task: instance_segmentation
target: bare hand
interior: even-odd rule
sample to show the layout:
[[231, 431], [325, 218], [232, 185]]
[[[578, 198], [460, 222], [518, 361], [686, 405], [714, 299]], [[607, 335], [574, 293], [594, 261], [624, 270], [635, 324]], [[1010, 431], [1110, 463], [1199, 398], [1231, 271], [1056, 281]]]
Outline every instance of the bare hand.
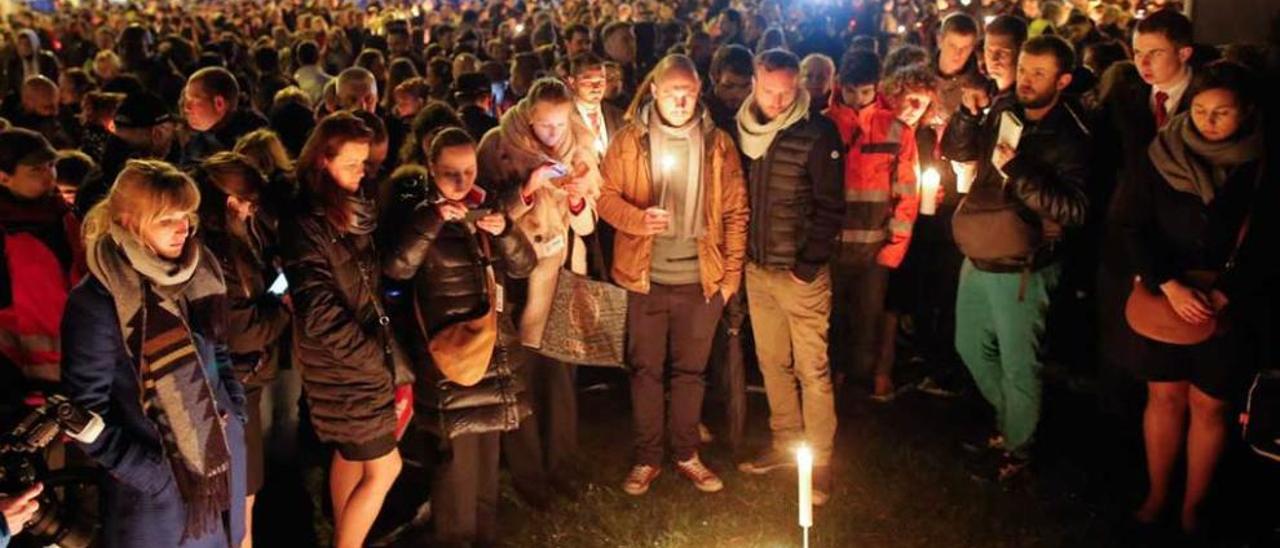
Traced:
[[972, 115], [977, 116], [990, 105], [991, 101], [988, 93], [986, 89], [974, 87], [962, 87], [962, 104], [965, 109], [969, 111]]
[[998, 143], [993, 156], [993, 164], [998, 168], [1002, 170], [1016, 155], [1016, 151], [1006, 143]]
[[575, 206], [581, 203], [586, 195], [586, 182], [581, 178], [574, 178], [567, 182], [561, 187], [568, 195], [569, 204]]
[[525, 196], [531, 195], [539, 189], [545, 187], [551, 186], [551, 181], [556, 178], [563, 176], [565, 168], [558, 164], [544, 164], [532, 172], [523, 190]]
[[457, 202], [446, 201], [437, 204], [437, 210], [442, 220], [446, 222], [463, 220], [466, 216], [468, 210], [465, 206]]
[[36, 499], [43, 490], [43, 485], [38, 483], [26, 491], [14, 497], [0, 496], [0, 513], [3, 513], [10, 535], [15, 536], [21, 532], [39, 509], [40, 505]]
[[506, 220], [504, 215], [500, 213], [492, 213], [481, 218], [476, 221], [476, 227], [495, 236], [502, 234], [506, 227]]
[[650, 207], [644, 211], [644, 225], [645, 233], [642, 235], [652, 235], [659, 234], [666, 231], [669, 224], [670, 214], [661, 208], [655, 207]]
[[1177, 315], [1190, 324], [1197, 325], [1212, 319], [1215, 313], [1208, 300], [1203, 293], [1176, 280], [1171, 280], [1159, 286]]

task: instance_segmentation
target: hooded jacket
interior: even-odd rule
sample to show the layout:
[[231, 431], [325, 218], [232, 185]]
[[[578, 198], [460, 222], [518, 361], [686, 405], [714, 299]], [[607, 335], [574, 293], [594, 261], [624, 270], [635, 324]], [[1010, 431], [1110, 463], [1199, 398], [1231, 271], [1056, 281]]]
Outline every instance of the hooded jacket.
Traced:
[[[538, 258], [538, 264], [528, 278], [528, 299], [519, 322], [521, 338], [527, 346], [539, 347], [554, 294], [559, 270], [564, 266], [580, 274], [586, 274], [586, 250], [580, 237], [595, 231], [595, 203], [601, 184], [594, 151], [590, 147], [591, 137], [581, 132], [585, 127], [570, 123], [563, 142], [553, 151], [548, 151], [533, 133], [530, 124], [533, 101], [525, 99], [503, 115], [499, 126], [489, 131], [481, 141], [477, 154], [479, 170], [478, 184], [488, 192], [497, 194], [500, 206], [528, 238]], [[566, 192], [558, 188], [541, 187], [530, 197], [522, 196], [522, 190], [532, 173], [547, 162], [557, 162], [571, 169], [584, 169], [588, 187], [584, 205], [577, 211], [570, 209]]]

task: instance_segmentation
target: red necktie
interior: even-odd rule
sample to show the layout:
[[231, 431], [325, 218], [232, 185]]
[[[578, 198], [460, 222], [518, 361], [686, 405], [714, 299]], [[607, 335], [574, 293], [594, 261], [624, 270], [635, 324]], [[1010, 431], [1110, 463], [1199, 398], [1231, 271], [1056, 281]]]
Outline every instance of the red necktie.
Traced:
[[1167, 101], [1169, 97], [1168, 94], [1162, 91], [1157, 91], [1155, 95], [1155, 102], [1153, 112], [1157, 128], [1162, 128], [1168, 120], [1168, 112], [1166, 106]]
[[590, 112], [589, 117], [592, 128], [591, 128], [596, 136], [599, 137], [601, 133], [599, 111], [595, 112]]

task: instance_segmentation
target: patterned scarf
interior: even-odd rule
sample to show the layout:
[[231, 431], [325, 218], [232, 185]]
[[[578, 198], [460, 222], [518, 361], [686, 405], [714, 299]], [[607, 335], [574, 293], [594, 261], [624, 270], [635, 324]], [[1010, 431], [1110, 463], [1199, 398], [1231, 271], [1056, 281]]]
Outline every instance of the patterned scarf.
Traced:
[[181, 541], [198, 538], [218, 530], [222, 514], [230, 509], [230, 453], [223, 421], [190, 327], [199, 310], [217, 311], [225, 298], [225, 289], [216, 259], [194, 239], [190, 241], [177, 261], [164, 260], [141, 243], [133, 234], [113, 223], [108, 234], [89, 247], [88, 267], [113, 296], [128, 351], [137, 360], [142, 387], [142, 409], [157, 428], [180, 494], [188, 506]]

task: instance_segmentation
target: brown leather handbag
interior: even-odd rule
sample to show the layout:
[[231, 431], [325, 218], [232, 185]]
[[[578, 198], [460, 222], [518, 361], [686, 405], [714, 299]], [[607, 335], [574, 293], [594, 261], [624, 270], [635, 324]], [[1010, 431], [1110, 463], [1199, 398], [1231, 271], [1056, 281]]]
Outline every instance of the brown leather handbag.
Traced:
[[[496, 287], [496, 276], [491, 265], [485, 268], [486, 290], [488, 305], [487, 313], [474, 319], [458, 322], [445, 327], [432, 336], [427, 337], [427, 349], [432, 361], [446, 379], [462, 386], [473, 386], [481, 381], [488, 369], [498, 338], [498, 301], [500, 294]], [[488, 235], [480, 235], [481, 246], [486, 262], [491, 256]], [[420, 326], [425, 326], [417, 300], [414, 299], [415, 314]]]
[[[1218, 314], [1201, 324], [1191, 324], [1180, 317], [1163, 294], [1150, 291], [1139, 279], [1135, 279], [1133, 288], [1126, 302], [1125, 317], [1130, 327], [1141, 336], [1162, 343], [1187, 346], [1199, 344], [1214, 336], [1226, 333], [1227, 325]], [[1214, 287], [1221, 272], [1206, 270], [1190, 270], [1179, 280], [1207, 295]], [[1234, 247], [1222, 272], [1233, 269], [1237, 255], [1249, 229], [1251, 213], [1245, 217], [1239, 230]]]
[[[1125, 313], [1127, 322], [1136, 333], [1151, 340], [1174, 345], [1194, 345], [1204, 342], [1219, 332], [1220, 324], [1216, 316], [1199, 324], [1193, 324], [1186, 321], [1177, 314], [1164, 294], [1150, 291], [1139, 279], [1135, 279], [1133, 288], [1126, 302]], [[1206, 293], [1211, 290], [1218, 276], [1218, 272], [1198, 270], [1188, 272], [1180, 281], [1196, 289]]]

